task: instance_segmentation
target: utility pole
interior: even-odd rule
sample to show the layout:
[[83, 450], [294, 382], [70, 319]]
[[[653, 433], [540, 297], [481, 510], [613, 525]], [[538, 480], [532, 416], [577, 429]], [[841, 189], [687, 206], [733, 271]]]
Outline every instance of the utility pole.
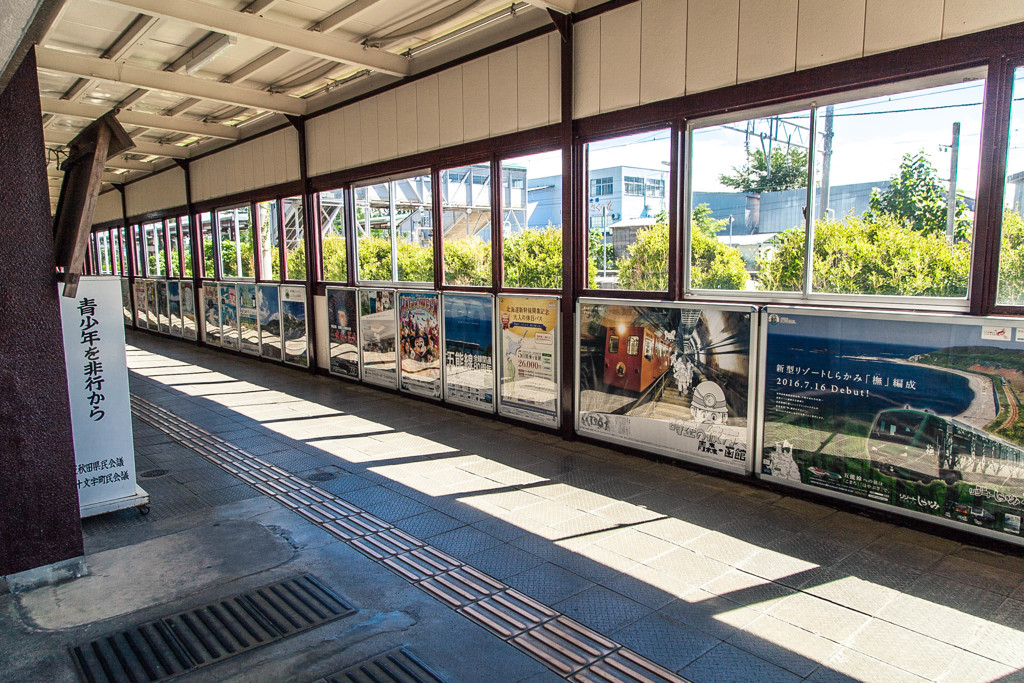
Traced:
[[954, 122], [952, 128], [952, 142], [950, 147], [951, 157], [951, 164], [949, 186], [947, 201], [947, 224], [946, 235], [948, 241], [952, 246], [955, 234], [956, 194], [957, 173], [960, 129], [960, 122]]
[[[823, 142], [822, 149], [823, 157], [821, 177], [821, 187], [819, 193], [819, 208], [818, 219], [826, 218], [830, 200], [830, 170], [832, 151], [832, 143], [834, 135], [834, 105], [828, 105], [825, 109], [825, 115], [823, 129]], [[812, 157], [811, 164], [814, 161]]]

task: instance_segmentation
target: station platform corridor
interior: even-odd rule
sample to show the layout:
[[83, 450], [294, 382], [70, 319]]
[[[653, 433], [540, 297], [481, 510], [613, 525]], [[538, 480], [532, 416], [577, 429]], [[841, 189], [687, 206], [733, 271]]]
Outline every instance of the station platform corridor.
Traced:
[[83, 520], [88, 575], [53, 586], [0, 594], [0, 679], [7, 681], [87, 681], [75, 666], [94, 667], [95, 680], [150, 680], [139, 674], [118, 677], [115, 659], [104, 662], [85, 643], [300, 575], [337, 598], [345, 609], [280, 641], [211, 659], [182, 675], [188, 681], [438, 680], [453, 683], [539, 681], [909, 681], [1024, 681], [1024, 558], [902, 526], [851, 511], [665, 462], [658, 462], [372, 388], [130, 331], [127, 336], [138, 481], [152, 498], [150, 515], [129, 510]]

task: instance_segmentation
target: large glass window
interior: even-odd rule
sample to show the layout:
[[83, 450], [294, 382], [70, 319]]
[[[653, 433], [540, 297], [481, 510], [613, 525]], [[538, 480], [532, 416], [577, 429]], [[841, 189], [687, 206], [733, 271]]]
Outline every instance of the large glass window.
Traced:
[[393, 281], [392, 232], [392, 210], [390, 184], [385, 182], [369, 185], [357, 186], [353, 189], [358, 253], [359, 279], [365, 281]]
[[392, 181], [392, 195], [394, 199], [394, 231], [396, 243], [397, 269], [397, 280], [404, 282], [433, 282], [434, 276], [433, 224], [431, 178], [429, 174], [425, 174]]
[[210, 212], [204, 212], [199, 215], [200, 231], [203, 249], [202, 270], [201, 276], [210, 279], [216, 279], [216, 274], [214, 263], [214, 239], [212, 220], [212, 216]]
[[284, 227], [284, 241], [286, 261], [286, 278], [290, 280], [304, 280], [306, 276], [305, 233], [303, 202], [300, 196], [282, 198], [283, 221]]
[[191, 222], [189, 216], [182, 216], [178, 219], [181, 231], [181, 241], [183, 264], [183, 277], [193, 277]]
[[256, 220], [259, 228], [260, 244], [259, 254], [260, 258], [260, 270], [262, 279], [280, 281], [281, 275], [280, 224], [280, 219], [277, 199], [256, 203]]
[[1024, 109], [1020, 102], [1024, 88], [1024, 67], [1019, 67], [1014, 71], [1013, 95], [1011, 108], [1002, 219], [1002, 230], [999, 265], [999, 276], [996, 303], [1000, 305], [1024, 305]]
[[[588, 286], [592, 288], [662, 291], [667, 289], [669, 244], [668, 200], [664, 190], [670, 176], [671, 136], [668, 128], [593, 142], [587, 145], [588, 166], [590, 178], [586, 220], [588, 236]], [[616, 178], [621, 192], [613, 192]]]
[[174, 278], [180, 277], [180, 254], [178, 234], [178, 220], [173, 218], [167, 220], [167, 229], [169, 253], [169, 265], [168, 276]]
[[160, 222], [147, 223], [142, 226], [147, 267], [146, 274], [151, 277], [164, 276], [165, 268], [165, 257], [163, 239], [164, 223]]
[[318, 198], [320, 214], [321, 244], [321, 251], [323, 267], [323, 279], [327, 281], [340, 282], [346, 282], [348, 278], [345, 229], [344, 192], [341, 188], [319, 193]]
[[124, 227], [114, 229], [117, 242], [117, 246], [119, 257], [119, 269], [122, 274], [127, 274], [128, 265], [126, 239], [126, 231]]
[[[475, 165], [442, 171], [440, 192], [442, 215], [442, 244], [444, 259], [444, 282], [449, 285], [478, 286], [489, 286], [492, 281], [492, 240], [490, 164], [483, 162]], [[484, 183], [470, 182], [472, 178], [485, 176], [488, 180]]]
[[219, 210], [217, 214], [217, 220], [219, 235], [219, 249], [222, 277], [227, 278], [254, 278], [251, 209], [250, 205], [245, 205]]
[[527, 288], [560, 288], [562, 284], [562, 155], [560, 150], [501, 160], [502, 186], [500, 214], [502, 230], [502, 259], [504, 286]]

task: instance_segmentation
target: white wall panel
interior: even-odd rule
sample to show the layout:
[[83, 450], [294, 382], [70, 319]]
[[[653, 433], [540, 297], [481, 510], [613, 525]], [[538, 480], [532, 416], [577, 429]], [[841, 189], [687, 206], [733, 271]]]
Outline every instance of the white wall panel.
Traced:
[[271, 164], [272, 160], [268, 158], [264, 150], [257, 152], [254, 151], [252, 163], [252, 172], [254, 188], [265, 187], [270, 184], [266, 182], [266, 167]]
[[318, 175], [326, 172], [328, 168], [326, 161], [329, 137], [325, 133], [328, 116], [314, 117], [307, 121], [306, 128], [307, 162], [310, 175]]
[[417, 81], [416, 85], [417, 137], [417, 151], [427, 151], [437, 149], [439, 145], [440, 113], [440, 108], [438, 96], [438, 78], [436, 74]]
[[942, 35], [943, 0], [867, 0], [865, 26], [864, 51], [866, 55], [924, 43], [941, 39]]
[[462, 68], [463, 90], [463, 124], [465, 141], [476, 140], [486, 138], [489, 134], [490, 129], [489, 110], [489, 74], [488, 61], [486, 57], [465, 63]]
[[348, 106], [342, 109], [344, 119], [345, 141], [345, 160], [346, 166], [356, 166], [362, 164], [361, 123], [358, 104]]
[[863, 56], [866, 0], [801, 0], [799, 7], [797, 42], [797, 69], [804, 69]]
[[562, 42], [558, 32], [548, 35], [548, 64], [549, 74], [548, 78], [549, 92], [548, 98], [549, 104], [549, 110], [548, 119], [549, 123], [560, 122], [562, 117], [561, 110], [561, 57]]
[[387, 91], [377, 96], [378, 119], [378, 142], [380, 159], [390, 159], [398, 156], [398, 134], [397, 99], [394, 91]]
[[116, 190], [112, 190], [99, 195], [94, 212], [93, 220], [93, 224], [103, 223], [114, 220], [122, 221], [123, 217], [120, 192]]
[[686, 90], [688, 94], [735, 84], [737, 75], [737, 47], [739, 20], [739, 0], [717, 0], [713, 2], [704, 0], [688, 2], [686, 44]]
[[600, 68], [600, 108], [602, 112], [617, 110], [638, 105], [640, 101], [641, 3], [633, 3], [601, 15]]
[[1024, 21], [1024, 3], [1019, 0], [945, 0], [942, 31], [943, 39], [968, 33]]
[[640, 103], [646, 103], [681, 96], [685, 93], [687, 0], [642, 0], [641, 5], [640, 66]]
[[549, 119], [549, 88], [548, 81], [549, 71], [548, 66], [549, 52], [547, 36], [529, 41], [516, 47], [518, 104], [517, 129], [523, 130], [548, 124]]
[[464, 119], [463, 96], [463, 70], [459, 68], [445, 70], [438, 75], [439, 113], [439, 143], [442, 147], [460, 144], [464, 141], [464, 134], [463, 123]]
[[285, 158], [286, 164], [283, 169], [284, 175], [280, 182], [288, 182], [301, 179], [298, 130], [290, 127], [283, 131], [275, 134], [281, 136], [286, 152]]
[[347, 132], [345, 128], [345, 118], [343, 110], [338, 109], [330, 114], [330, 124], [328, 129], [329, 139], [328, 149], [329, 159], [329, 170], [333, 171], [348, 167], [347, 156]]
[[361, 159], [363, 164], [372, 163], [380, 160], [379, 142], [378, 103], [377, 98], [369, 98], [358, 103], [360, 122]]
[[600, 69], [601, 43], [600, 16], [575, 24], [573, 31], [574, 63], [573, 100], [574, 118], [580, 118], [600, 113], [600, 88], [601, 80]]
[[193, 162], [191, 168], [193, 200], [197, 202], [293, 181], [300, 179], [299, 163], [298, 136], [294, 128], [289, 127], [223, 150]]
[[254, 161], [256, 157], [263, 157], [262, 150], [257, 150], [255, 145], [243, 145], [239, 148], [241, 151], [241, 163], [240, 167], [243, 174], [243, 181], [245, 189], [250, 190], [258, 187], [257, 180], [255, 176]]
[[[398, 156], [413, 154], [417, 151], [417, 100], [416, 83], [400, 87], [395, 90], [396, 98], [398, 128], [397, 132], [398, 144]], [[353, 166], [352, 160], [348, 160], [348, 166]]]
[[737, 81], [742, 82], [793, 72], [796, 66], [798, 0], [741, 0], [739, 14], [739, 29], [737, 71]]
[[490, 135], [495, 136], [514, 132], [517, 126], [518, 110], [518, 89], [516, 48], [510, 48], [488, 55], [489, 103]]

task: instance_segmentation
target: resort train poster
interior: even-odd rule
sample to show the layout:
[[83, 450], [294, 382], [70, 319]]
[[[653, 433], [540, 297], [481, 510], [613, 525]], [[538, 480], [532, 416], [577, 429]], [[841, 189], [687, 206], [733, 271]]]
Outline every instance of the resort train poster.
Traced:
[[765, 323], [764, 427], [760, 469], [762, 475], [986, 530], [1020, 537], [1024, 506], [1024, 422], [1019, 401], [1024, 388], [1024, 328], [1014, 328], [1006, 320], [931, 316], [910, 316], [813, 311], [770, 307], [763, 312]]

